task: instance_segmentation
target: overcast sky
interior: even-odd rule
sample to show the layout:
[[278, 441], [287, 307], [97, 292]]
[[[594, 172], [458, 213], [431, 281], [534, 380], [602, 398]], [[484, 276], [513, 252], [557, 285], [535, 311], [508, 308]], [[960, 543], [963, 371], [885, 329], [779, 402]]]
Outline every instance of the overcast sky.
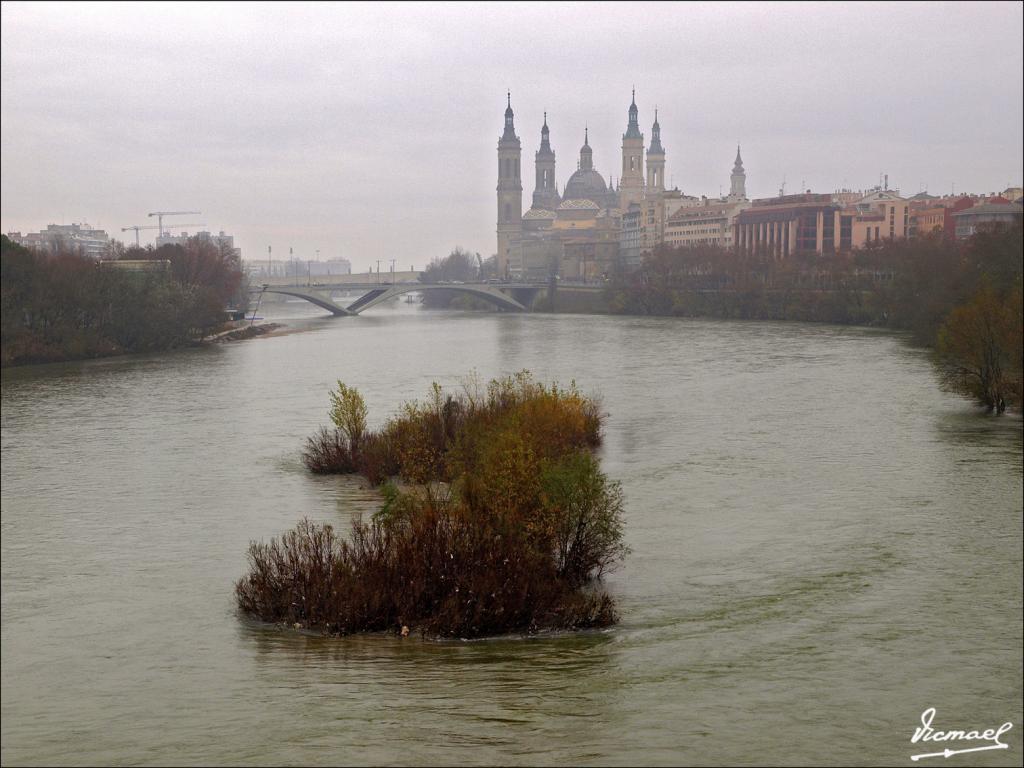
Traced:
[[606, 178], [617, 175], [633, 84], [646, 143], [657, 104], [670, 181], [688, 194], [716, 195], [727, 188], [737, 140], [742, 143], [750, 197], [774, 196], [785, 178], [787, 192], [870, 188], [883, 172], [902, 192], [996, 191], [1022, 182], [1024, 133], [1021, 3], [821, 4], [589, 4], [199, 4], [2, 4], [2, 44], [0, 229], [34, 231], [50, 223], [86, 221], [128, 241], [120, 227], [156, 223], [145, 215], [154, 210], [199, 210], [203, 215], [184, 218], [234, 235], [246, 258], [281, 257], [293, 246], [297, 258], [347, 256], [358, 271], [383, 258], [419, 267], [458, 244], [487, 256], [495, 251], [496, 142], [502, 130], [506, 88], [511, 90], [517, 132], [523, 143], [524, 209], [529, 208], [542, 114], [547, 109], [560, 189], [574, 169], [587, 123], [596, 167]]

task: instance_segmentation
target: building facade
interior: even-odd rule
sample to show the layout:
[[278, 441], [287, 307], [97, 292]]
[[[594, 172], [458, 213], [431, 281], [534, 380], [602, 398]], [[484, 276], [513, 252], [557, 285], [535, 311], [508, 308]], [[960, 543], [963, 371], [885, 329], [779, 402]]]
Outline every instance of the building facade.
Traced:
[[955, 235], [957, 239], [966, 239], [978, 232], [994, 226], [1011, 226], [1022, 218], [1022, 204], [1008, 202], [996, 203], [989, 202], [969, 207], [952, 214], [955, 224]]
[[858, 248], [873, 240], [882, 239], [901, 239], [907, 237], [910, 229], [909, 222], [910, 208], [907, 200], [899, 196], [898, 192], [882, 189], [876, 189], [869, 192], [848, 208], [844, 209], [845, 214], [853, 213], [851, 236], [851, 244], [853, 248]]
[[752, 254], [781, 259], [799, 252], [806, 253], [828, 254], [850, 247], [852, 215], [845, 217], [846, 221], [841, 221], [839, 206], [832, 202], [832, 196], [807, 193], [753, 201], [750, 207], [739, 212], [734, 224], [734, 244], [736, 248]]
[[682, 207], [667, 219], [664, 235], [664, 244], [674, 247], [687, 247], [703, 245], [711, 245], [727, 248], [732, 248], [734, 241], [735, 220], [739, 213], [750, 206], [750, 201], [735, 198], [731, 193], [726, 200], [705, 200], [703, 205]]
[[31, 249], [54, 253], [63, 250], [79, 253], [97, 259], [107, 255], [111, 241], [105, 230], [95, 229], [84, 223], [74, 223], [69, 225], [50, 224], [42, 231], [23, 235], [19, 232], [9, 232], [8, 236], [11, 241]]

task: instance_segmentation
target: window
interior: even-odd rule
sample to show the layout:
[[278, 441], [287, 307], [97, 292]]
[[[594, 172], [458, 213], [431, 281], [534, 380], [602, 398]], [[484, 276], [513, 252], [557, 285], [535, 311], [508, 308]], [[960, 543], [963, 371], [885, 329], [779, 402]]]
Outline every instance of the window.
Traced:
[[834, 230], [834, 212], [826, 211], [823, 217], [823, 253], [831, 253], [835, 251]]
[[797, 221], [797, 234], [796, 251], [815, 251], [817, 246], [817, 212], [811, 211], [809, 212], [801, 213]]

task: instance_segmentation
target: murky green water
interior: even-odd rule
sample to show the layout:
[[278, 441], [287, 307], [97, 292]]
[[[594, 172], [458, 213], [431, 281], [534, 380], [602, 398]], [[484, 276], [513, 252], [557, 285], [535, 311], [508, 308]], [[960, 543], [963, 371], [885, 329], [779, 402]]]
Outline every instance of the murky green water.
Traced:
[[[437, 313], [400, 303], [357, 318], [326, 320], [290, 303], [277, 308], [301, 333], [173, 354], [4, 371], [2, 393], [2, 755], [3, 764], [452, 764], [906, 764], [919, 749], [908, 741], [924, 709], [936, 706], [941, 727], [992, 727], [1011, 719], [1010, 749], [921, 762], [963, 765], [1020, 764], [1022, 722], [1022, 454], [1020, 418], [985, 418], [960, 399], [940, 392], [924, 354], [876, 331], [818, 326], [600, 317]], [[311, 477], [298, 462], [303, 438], [326, 420], [327, 391], [338, 377], [362, 390], [377, 422], [435, 380], [450, 384], [474, 367], [484, 378], [528, 367], [543, 379], [569, 380], [602, 395], [609, 415], [603, 466], [625, 486], [631, 558], [609, 581], [620, 602], [623, 623], [608, 632], [462, 643], [379, 637], [324, 639], [250, 625], [235, 614], [232, 584], [244, 571], [247, 543], [281, 533], [303, 516], [340, 523], [375, 508], [375, 496], [351, 479]]]

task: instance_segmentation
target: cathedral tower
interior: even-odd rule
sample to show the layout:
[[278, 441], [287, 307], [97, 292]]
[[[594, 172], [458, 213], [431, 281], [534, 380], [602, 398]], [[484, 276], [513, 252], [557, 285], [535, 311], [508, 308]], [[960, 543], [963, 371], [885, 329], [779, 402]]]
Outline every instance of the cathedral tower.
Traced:
[[623, 211], [627, 210], [632, 202], [640, 203], [643, 199], [644, 191], [643, 163], [644, 157], [644, 138], [638, 127], [638, 110], [635, 101], [635, 88], [633, 94], [633, 100], [629, 108], [629, 120], [626, 132], [623, 136], [622, 152], [623, 162], [619, 185], [619, 196], [620, 206]]
[[515, 135], [514, 124], [514, 114], [510, 104], [510, 92], [505, 115], [504, 131], [498, 142], [498, 150], [497, 219], [497, 263], [499, 275], [506, 276], [508, 267], [509, 249], [513, 240], [517, 239], [521, 233], [522, 207], [522, 188], [520, 172], [521, 146], [519, 138]]
[[736, 157], [731, 177], [731, 185], [729, 197], [730, 200], [746, 200], [745, 179], [745, 173], [740, 153], [740, 148], [738, 144]]
[[665, 189], [664, 181], [665, 159], [665, 153], [660, 140], [660, 126], [658, 121], [656, 108], [654, 122], [652, 128], [652, 143], [647, 153], [647, 190], [648, 196], [660, 195]]
[[550, 146], [549, 139], [549, 130], [546, 120], [546, 111], [541, 132], [541, 143], [540, 148], [535, 155], [536, 177], [535, 189], [533, 196], [532, 207], [540, 209], [555, 210], [559, 201], [556, 190], [555, 175], [555, 155]]
[[593, 171], [593, 151], [589, 144], [589, 129], [585, 126], [585, 138], [584, 145], [580, 148], [579, 171]]

